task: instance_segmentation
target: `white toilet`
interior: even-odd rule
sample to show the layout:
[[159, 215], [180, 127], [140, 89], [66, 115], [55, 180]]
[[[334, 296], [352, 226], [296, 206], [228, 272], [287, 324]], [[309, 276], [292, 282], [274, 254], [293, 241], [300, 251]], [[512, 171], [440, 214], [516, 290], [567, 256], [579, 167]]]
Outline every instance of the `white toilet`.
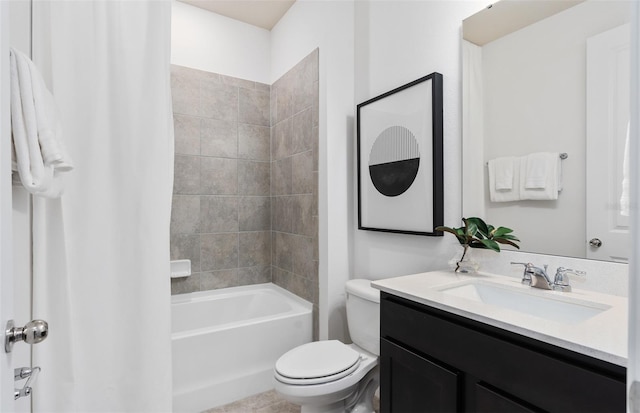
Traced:
[[373, 413], [373, 396], [379, 384], [378, 356], [379, 352], [379, 291], [371, 287], [369, 280], [357, 279], [346, 282], [347, 298], [346, 302], [348, 329], [354, 344], [348, 345], [336, 340], [321, 341], [304, 344], [289, 351], [279, 358], [274, 369], [275, 389], [284, 399], [301, 406], [301, 413], [319, 412], [328, 413]]

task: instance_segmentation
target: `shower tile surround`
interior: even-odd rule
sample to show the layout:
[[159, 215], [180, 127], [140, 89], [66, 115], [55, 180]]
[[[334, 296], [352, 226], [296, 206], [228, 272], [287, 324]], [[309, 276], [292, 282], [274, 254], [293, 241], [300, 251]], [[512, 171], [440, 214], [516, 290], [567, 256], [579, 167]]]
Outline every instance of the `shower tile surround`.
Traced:
[[273, 282], [314, 304], [314, 339], [317, 339], [318, 286], [318, 54], [317, 48], [271, 86], [259, 83], [174, 65], [171, 69], [175, 139], [175, 169], [171, 224], [171, 259], [191, 259], [192, 276], [172, 280], [172, 294], [268, 282]]

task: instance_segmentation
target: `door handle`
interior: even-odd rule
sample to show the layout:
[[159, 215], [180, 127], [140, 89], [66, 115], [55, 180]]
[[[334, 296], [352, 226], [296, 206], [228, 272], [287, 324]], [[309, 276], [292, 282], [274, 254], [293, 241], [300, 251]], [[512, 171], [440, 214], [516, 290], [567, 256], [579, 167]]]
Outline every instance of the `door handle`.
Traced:
[[593, 247], [597, 248], [601, 247], [603, 243], [602, 242], [600, 239], [596, 238], [592, 238], [589, 242], [589, 245]]
[[48, 335], [48, 322], [41, 320], [33, 320], [29, 322], [23, 327], [15, 327], [14, 319], [7, 322], [5, 333], [5, 352], [10, 353], [15, 342], [23, 341], [28, 344], [36, 344], [44, 340]]

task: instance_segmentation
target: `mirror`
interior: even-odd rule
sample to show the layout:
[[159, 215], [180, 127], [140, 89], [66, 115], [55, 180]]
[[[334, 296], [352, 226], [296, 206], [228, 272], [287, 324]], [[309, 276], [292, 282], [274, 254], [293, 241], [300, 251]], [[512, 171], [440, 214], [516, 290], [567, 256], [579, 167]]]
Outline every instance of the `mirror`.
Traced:
[[[628, 178], [624, 171], [629, 115], [629, 23], [631, 12], [629, 1], [541, 1], [502, 0], [463, 21], [463, 216], [480, 216], [493, 225], [510, 227], [521, 240], [522, 251], [611, 261], [626, 262], [629, 248], [627, 192]], [[531, 164], [528, 155], [543, 152], [568, 155], [559, 163], [561, 172], [546, 168], [546, 179], [560, 175], [561, 191], [550, 190], [540, 199], [533, 200], [526, 195], [530, 184]], [[490, 182], [488, 162], [492, 162], [492, 176], [496, 176], [495, 161], [509, 157], [507, 174], [510, 196]]]

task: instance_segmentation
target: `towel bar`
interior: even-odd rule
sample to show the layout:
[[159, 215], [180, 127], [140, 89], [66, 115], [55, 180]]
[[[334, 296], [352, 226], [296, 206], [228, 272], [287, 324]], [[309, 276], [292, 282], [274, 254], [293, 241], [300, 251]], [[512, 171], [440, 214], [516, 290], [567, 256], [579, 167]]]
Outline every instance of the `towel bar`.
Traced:
[[[564, 160], [568, 158], [568, 154], [565, 152], [559, 154], [559, 158], [562, 160]], [[488, 166], [488, 162], [485, 162], [485, 166]]]

